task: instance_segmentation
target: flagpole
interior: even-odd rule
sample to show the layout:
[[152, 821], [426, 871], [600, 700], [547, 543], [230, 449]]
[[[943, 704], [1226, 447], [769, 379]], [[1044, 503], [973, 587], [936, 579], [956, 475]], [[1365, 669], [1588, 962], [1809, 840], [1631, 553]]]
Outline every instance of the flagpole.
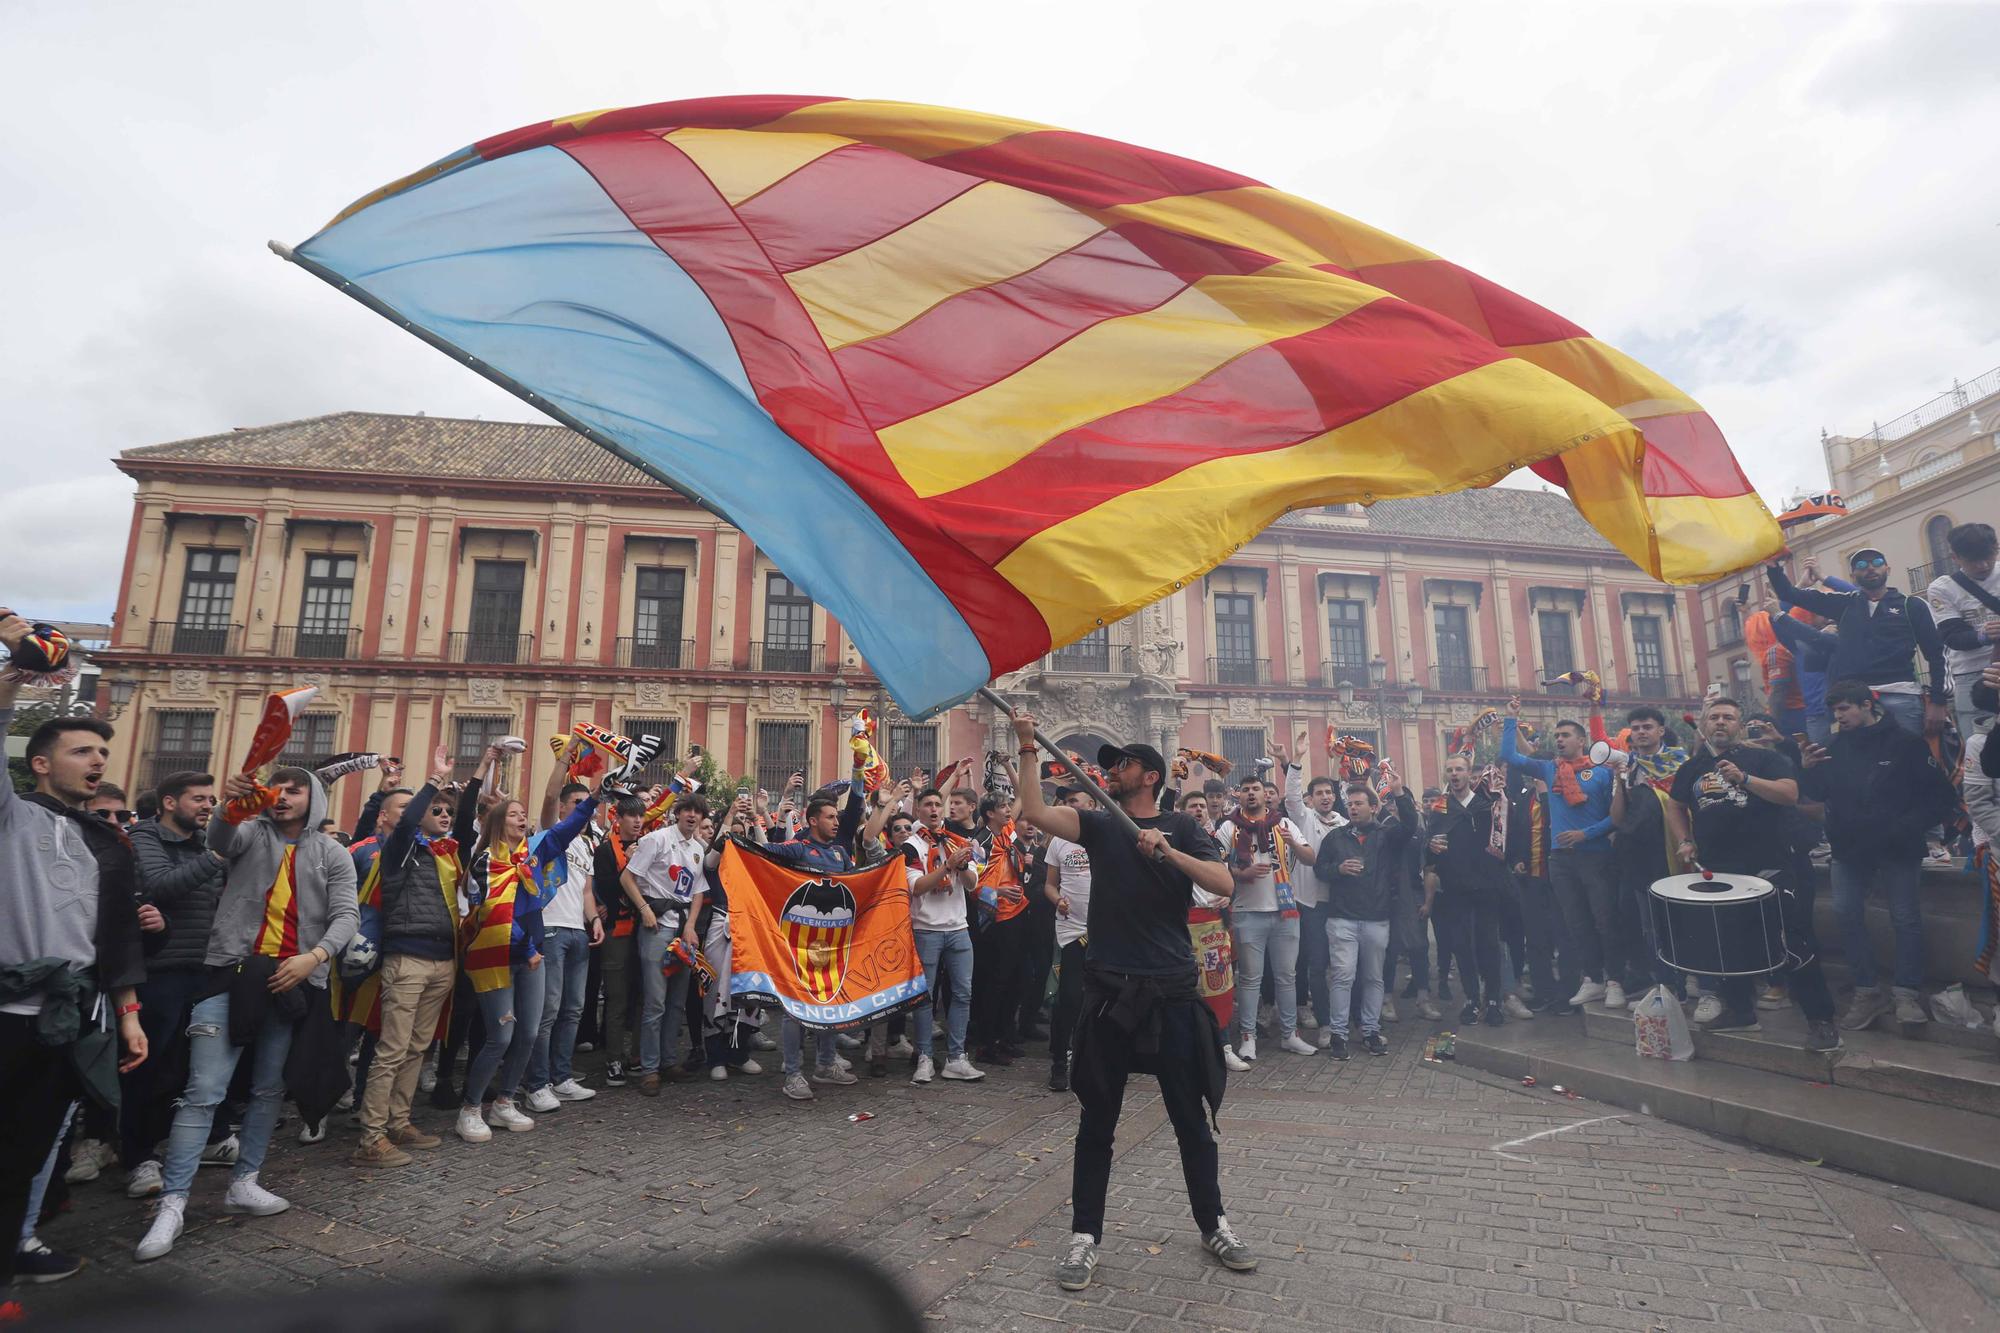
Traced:
[[[1033, 733], [1035, 741], [1064, 769], [1073, 774], [1075, 778], [1136, 841], [1141, 831], [1129, 814], [1120, 806], [1085, 772], [1080, 769], [1037, 727]], [[976, 693], [1012, 720], [1015, 715], [1013, 708], [989, 686], [981, 686]]]
[[318, 278], [410, 334], [529, 404], [533, 408], [653, 477], [699, 507], [731, 523], [729, 516], [666, 477], [620, 442], [581, 421], [539, 393], [430, 330], [411, 321], [387, 303], [345, 277], [275, 239], [266, 242], [271, 252]]

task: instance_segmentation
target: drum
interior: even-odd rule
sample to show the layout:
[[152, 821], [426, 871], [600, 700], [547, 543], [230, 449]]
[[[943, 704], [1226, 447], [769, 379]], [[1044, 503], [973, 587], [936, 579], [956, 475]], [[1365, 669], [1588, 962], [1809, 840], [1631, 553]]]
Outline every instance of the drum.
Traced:
[[1737, 976], [1765, 974], [1785, 967], [1787, 960], [1782, 903], [1776, 887], [1768, 880], [1751, 875], [1721, 874], [1710, 880], [1696, 873], [1658, 879], [1650, 888], [1648, 902], [1659, 959], [1680, 970], [1704, 975]]

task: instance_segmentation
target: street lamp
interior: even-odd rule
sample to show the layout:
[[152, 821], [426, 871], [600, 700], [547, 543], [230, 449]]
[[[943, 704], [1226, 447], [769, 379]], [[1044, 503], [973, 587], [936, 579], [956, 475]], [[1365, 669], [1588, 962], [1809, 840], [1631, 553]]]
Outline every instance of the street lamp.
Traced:
[[843, 677], [837, 675], [829, 686], [829, 694], [831, 703], [837, 718], [844, 713], [844, 707], [848, 696], [849, 688]]
[[109, 708], [106, 714], [106, 721], [116, 721], [129, 706], [137, 690], [137, 682], [127, 677], [120, 677], [109, 681], [108, 688]]
[[[1380, 733], [1382, 758], [1388, 759], [1388, 725], [1391, 718], [1399, 720], [1416, 712], [1424, 702], [1424, 690], [1420, 684], [1413, 682], [1405, 686], [1397, 704], [1390, 704], [1388, 682], [1389, 664], [1378, 654], [1367, 663], [1368, 680], [1375, 696]], [[1358, 691], [1356, 683], [1342, 678], [1335, 686], [1341, 703], [1346, 708], [1354, 703]]]

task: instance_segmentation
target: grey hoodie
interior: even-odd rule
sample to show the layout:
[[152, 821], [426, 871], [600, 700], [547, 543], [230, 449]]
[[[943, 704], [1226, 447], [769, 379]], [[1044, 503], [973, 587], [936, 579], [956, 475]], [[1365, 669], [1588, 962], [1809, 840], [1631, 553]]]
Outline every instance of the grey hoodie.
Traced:
[[[219, 808], [207, 829], [208, 846], [228, 863], [227, 880], [213, 918], [205, 960], [211, 967], [239, 965], [250, 956], [264, 915], [267, 893], [276, 880], [288, 843], [267, 812], [238, 826], [226, 823]], [[327, 798], [323, 784], [311, 777], [309, 806], [294, 863], [294, 889], [298, 906], [298, 945], [301, 953], [320, 945], [336, 958], [355, 934], [358, 921], [355, 872], [348, 850], [316, 827], [325, 817]], [[322, 964], [310, 976], [311, 985], [326, 985], [328, 965]]]

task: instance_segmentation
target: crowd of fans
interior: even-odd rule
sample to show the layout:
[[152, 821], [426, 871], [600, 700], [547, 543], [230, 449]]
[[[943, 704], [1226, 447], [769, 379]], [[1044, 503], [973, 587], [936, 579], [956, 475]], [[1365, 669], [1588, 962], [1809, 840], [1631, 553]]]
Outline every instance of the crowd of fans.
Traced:
[[[779, 795], [728, 792], [715, 806], [682, 774], [648, 793], [594, 791], [557, 773], [534, 806], [497, 788], [502, 746], [460, 785], [440, 752], [420, 785], [387, 765], [351, 831], [334, 827], [316, 774], [283, 766], [263, 779], [277, 798], [251, 819], [223, 819], [220, 804], [256, 795], [250, 778], [175, 772], [134, 801], [105, 777], [111, 727], [92, 718], [53, 718], [27, 741], [33, 792], [0, 791], [0, 1117], [0, 1224], [19, 1240], [0, 1249], [9, 1280], [56, 1281], [79, 1266], [36, 1234], [67, 1187], [121, 1171], [126, 1194], [156, 1203], [136, 1258], [154, 1261], [173, 1250], [202, 1166], [227, 1168], [222, 1209], [262, 1217], [289, 1207], [259, 1176], [289, 1097], [305, 1144], [344, 1133], [353, 1164], [396, 1170], [423, 1152], [475, 1150], [609, 1090], [655, 1098], [668, 1083], [755, 1077], [778, 1052], [774, 1093], [801, 1103], [872, 1076], [973, 1083], [1044, 1048], [1050, 1089], [1068, 1091], [1090, 947], [1091, 884], [1102, 858], [1020, 816], [1019, 781], [1054, 787], [1058, 804], [1094, 809], [1093, 796], [1060, 764], [1020, 773], [995, 755], [984, 786], [934, 786], [922, 771], [867, 791], [861, 775], [809, 794], [801, 774]], [[1194, 917], [1227, 925], [1194, 951], [1234, 1072], [1277, 1059], [1386, 1055], [1398, 1021], [1496, 1025], [1639, 1001], [1662, 984], [1710, 1031], [1758, 1030], [1760, 1011], [1798, 1004], [1814, 1050], [1882, 1017], [1927, 1021], [1918, 887], [1924, 866], [1967, 837], [1983, 870], [2000, 822], [2000, 752], [1987, 755], [2000, 627], [1993, 529], [1969, 524], [1950, 537], [1959, 569], [1918, 598], [1891, 589], [1880, 552], [1857, 553], [1846, 581], [1770, 574], [1774, 606], [1752, 628], [1764, 693], [1747, 700], [1712, 690], [1697, 716], [1635, 706], [1558, 722], [1538, 747], [1523, 730], [1518, 699], [1483, 757], [1473, 742], [1444, 761], [1441, 786], [1413, 794], [1390, 763], [1314, 774], [1303, 733], [1246, 771], [1218, 773], [1184, 750], [1158, 802], [1198, 824], [1233, 891], [1192, 890]], [[836, 873], [888, 857], [905, 861], [914, 947], [930, 985], [926, 1003], [859, 1032], [818, 1032], [728, 991], [728, 892], [717, 871], [725, 835], [804, 868]], [[1691, 867], [1769, 879], [1784, 899], [1788, 962], [1763, 981], [1687, 975], [1663, 960], [1646, 902], [1653, 882]], [[1842, 1016], [1815, 958], [1811, 904], [1821, 867], [1829, 867], [1855, 992]], [[1870, 896], [1887, 899], [1897, 939], [1890, 985], [1880, 986], [1863, 910]], [[12, 723], [14, 685], [0, 680], [0, 723]], [[26, 625], [6, 615], [0, 638], [11, 649]], [[417, 1124], [420, 1097], [450, 1120]], [[1960, 1017], [1963, 993], [1932, 998]]]

